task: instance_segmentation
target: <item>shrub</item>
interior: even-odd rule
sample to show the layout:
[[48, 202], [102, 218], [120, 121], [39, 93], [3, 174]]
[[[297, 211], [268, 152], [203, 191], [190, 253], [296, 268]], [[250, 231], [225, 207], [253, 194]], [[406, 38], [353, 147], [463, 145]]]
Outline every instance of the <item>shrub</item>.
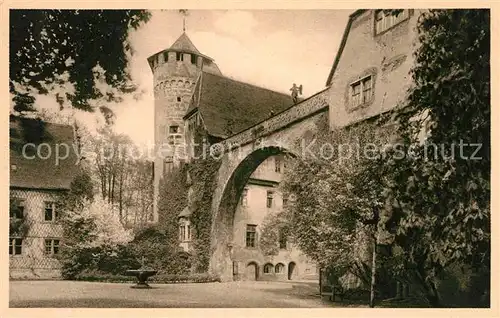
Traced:
[[[184, 283], [197, 283], [220, 282], [220, 277], [205, 273], [199, 274], [163, 274], [159, 274], [148, 278], [148, 282], [152, 283], [161, 284]], [[75, 280], [84, 281], [100, 282], [131, 283], [136, 282], [136, 277], [127, 275], [125, 271], [119, 274], [112, 274], [96, 270], [85, 270], [75, 276]]]

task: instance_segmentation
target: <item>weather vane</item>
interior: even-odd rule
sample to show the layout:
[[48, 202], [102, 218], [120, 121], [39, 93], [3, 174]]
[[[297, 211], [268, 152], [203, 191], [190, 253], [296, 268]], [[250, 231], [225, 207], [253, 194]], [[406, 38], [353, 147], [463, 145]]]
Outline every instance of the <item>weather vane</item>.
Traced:
[[187, 9], [180, 9], [179, 12], [182, 16], [183, 14], [183, 30], [185, 33], [186, 29], [186, 16], [190, 15], [189, 14]]

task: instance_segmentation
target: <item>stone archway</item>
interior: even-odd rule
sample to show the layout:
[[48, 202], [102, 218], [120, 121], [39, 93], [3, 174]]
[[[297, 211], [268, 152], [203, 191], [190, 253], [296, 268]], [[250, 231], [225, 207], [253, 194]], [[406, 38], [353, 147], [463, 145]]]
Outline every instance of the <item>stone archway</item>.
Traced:
[[231, 248], [233, 239], [234, 216], [239, 199], [243, 190], [251, 175], [263, 161], [272, 156], [280, 154], [286, 154], [295, 157], [293, 153], [283, 148], [271, 146], [257, 149], [253, 151], [242, 160], [234, 170], [224, 188], [220, 202], [218, 206], [213, 206], [214, 214], [212, 224], [212, 237], [210, 267], [210, 271], [215, 274], [220, 275], [222, 281], [233, 281], [232, 268]]

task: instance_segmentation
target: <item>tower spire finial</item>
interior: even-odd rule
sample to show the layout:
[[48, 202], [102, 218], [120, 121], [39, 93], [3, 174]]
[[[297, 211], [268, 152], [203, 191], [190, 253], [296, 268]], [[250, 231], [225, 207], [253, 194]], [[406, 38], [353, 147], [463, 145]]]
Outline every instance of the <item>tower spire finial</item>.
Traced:
[[188, 10], [186, 9], [181, 9], [180, 8], [179, 13], [183, 15], [183, 32], [187, 31], [186, 30], [186, 16], [188, 16]]

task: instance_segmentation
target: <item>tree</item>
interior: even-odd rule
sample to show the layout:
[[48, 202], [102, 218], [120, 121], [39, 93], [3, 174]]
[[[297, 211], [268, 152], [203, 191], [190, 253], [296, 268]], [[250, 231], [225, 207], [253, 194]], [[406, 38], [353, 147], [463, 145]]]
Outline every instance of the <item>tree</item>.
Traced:
[[[369, 276], [375, 277], [376, 266], [370, 274], [371, 264], [377, 249], [371, 249], [372, 244], [376, 246], [379, 231], [377, 226], [381, 217], [381, 211], [384, 204], [383, 187], [379, 184], [380, 172], [377, 168], [382, 158], [379, 152], [389, 135], [372, 123], [368, 124], [364, 124], [319, 135], [315, 143], [310, 149], [312, 155], [297, 158], [292, 166], [286, 171], [282, 186], [283, 191], [290, 199], [285, 211], [281, 212], [274, 221], [267, 221], [262, 235], [264, 244], [271, 242], [271, 253], [275, 248], [273, 239], [273, 225], [277, 222], [289, 230], [299, 248], [324, 269], [328, 269], [337, 279], [347, 274], [356, 276], [367, 286], [374, 285]], [[269, 246], [261, 246], [265, 250], [269, 250]], [[356, 155], [359, 151], [363, 151], [363, 155]], [[369, 144], [375, 146], [370, 149]], [[318, 131], [329, 131], [324, 129]]]
[[[55, 95], [62, 108], [66, 98], [74, 107], [85, 110], [93, 110], [88, 100], [99, 98], [116, 99], [119, 93], [134, 91], [127, 68], [129, 54], [133, 54], [133, 50], [127, 39], [130, 30], [136, 29], [149, 20], [150, 13], [143, 10], [10, 10], [10, 38], [9, 53], [10, 59], [10, 77], [9, 88], [14, 97], [16, 111], [32, 110], [35, 93], [46, 94], [51, 90], [69, 83], [74, 84], [74, 91], [63, 90]], [[94, 78], [98, 69], [102, 69], [104, 82], [117, 90], [104, 92], [96, 88]], [[110, 112], [104, 106], [101, 111]]]
[[[482, 275], [490, 277], [490, 116], [490, 14], [489, 10], [430, 10], [421, 17], [418, 25], [420, 46], [415, 53], [416, 64], [412, 71], [414, 86], [411, 90], [408, 102], [392, 114], [398, 121], [402, 149], [411, 155], [398, 160], [391, 158], [384, 163], [385, 179], [397, 208], [393, 210], [396, 223], [396, 242], [403, 250], [405, 263], [403, 267], [424, 287], [428, 301], [434, 306], [443, 306], [438, 289], [439, 278], [451, 265], [469, 266]], [[488, 277], [482, 291], [483, 305], [488, 306], [489, 282]], [[429, 133], [423, 140], [421, 132], [424, 123], [431, 129]]]

